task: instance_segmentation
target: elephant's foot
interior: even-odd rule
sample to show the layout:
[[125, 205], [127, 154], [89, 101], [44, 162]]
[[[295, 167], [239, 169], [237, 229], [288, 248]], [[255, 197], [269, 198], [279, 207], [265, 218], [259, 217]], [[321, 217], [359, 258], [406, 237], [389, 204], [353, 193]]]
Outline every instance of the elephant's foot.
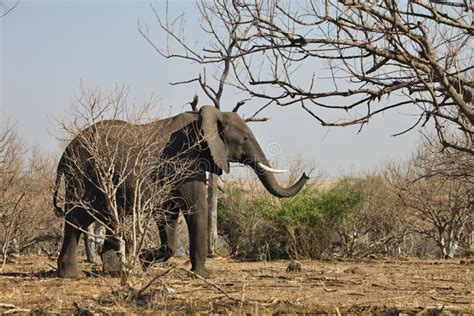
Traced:
[[190, 270], [203, 278], [208, 279], [206, 278], [211, 278], [211, 274], [210, 271], [203, 267], [201, 268], [194, 268]]
[[145, 270], [155, 263], [160, 262], [164, 262], [171, 258], [174, 255], [175, 251], [174, 251], [168, 247], [164, 246], [157, 248], [147, 249], [143, 250], [139, 257], [143, 268]]
[[155, 260], [154, 259], [153, 252], [150, 250], [146, 250], [140, 254], [139, 257], [140, 262], [144, 271], [146, 271], [150, 266], [154, 264]]
[[71, 263], [71, 262], [58, 261], [58, 276], [62, 278], [79, 278], [84, 277], [84, 274], [75, 262]]
[[101, 256], [103, 267], [103, 272], [106, 274], [113, 276], [120, 276], [121, 272], [121, 264], [119, 254], [114, 250], [107, 250], [101, 254]]

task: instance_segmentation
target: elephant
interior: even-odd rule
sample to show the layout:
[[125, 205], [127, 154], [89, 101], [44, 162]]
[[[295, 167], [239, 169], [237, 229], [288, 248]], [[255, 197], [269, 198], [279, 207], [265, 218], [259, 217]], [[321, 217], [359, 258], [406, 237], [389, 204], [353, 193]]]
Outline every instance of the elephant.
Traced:
[[[164, 158], [173, 158], [181, 155], [195, 162], [186, 167], [190, 172], [184, 173], [172, 192], [172, 201], [166, 205], [167, 215], [157, 221], [162, 246], [153, 250], [145, 251], [140, 257], [147, 264], [165, 261], [172, 257], [176, 250], [176, 228], [180, 212], [184, 215], [188, 228], [191, 271], [204, 277], [209, 276], [205, 266], [207, 254], [207, 203], [206, 172], [221, 175], [230, 171], [230, 163], [238, 163], [246, 165], [253, 169], [266, 190], [276, 197], [291, 197], [298, 193], [309, 178], [305, 173], [292, 185], [286, 188], [282, 187], [275, 178], [274, 173], [280, 171], [270, 167], [265, 155], [248, 125], [236, 112], [223, 112], [212, 106], [202, 106], [199, 111], [185, 112], [172, 117], [157, 120], [144, 124], [131, 124], [118, 120], [101, 121], [80, 132], [67, 146], [58, 164], [55, 189], [53, 193], [53, 203], [57, 214], [65, 217], [64, 236], [60, 253], [57, 262], [59, 277], [78, 277], [82, 275], [76, 259], [76, 252], [81, 233], [95, 220], [86, 210], [73, 206], [73, 199], [86, 199], [95, 203], [98, 208], [104, 209], [101, 213], [103, 223], [108, 221], [106, 206], [101, 201], [105, 198], [89, 184], [78, 187], [77, 175], [73, 175], [70, 170], [78, 167], [71, 165], [69, 157], [75, 155], [81, 158], [83, 164], [90, 160], [81, 148], [81, 142], [76, 139], [83, 134], [94, 135], [104, 130], [105, 125], [108, 129], [108, 141], [121, 143], [120, 137], [113, 137], [114, 130], [109, 127], [118, 127], [133, 130], [151, 129], [166, 140], [164, 149], [157, 154]], [[114, 237], [107, 234], [101, 254], [118, 250]], [[64, 206], [58, 206], [58, 193], [63, 176], [65, 185]], [[155, 174], [149, 178], [151, 183], [159, 181], [161, 174]], [[121, 196], [123, 204], [131, 197]], [[130, 211], [124, 206], [125, 214]], [[133, 192], [130, 188], [123, 192]]]

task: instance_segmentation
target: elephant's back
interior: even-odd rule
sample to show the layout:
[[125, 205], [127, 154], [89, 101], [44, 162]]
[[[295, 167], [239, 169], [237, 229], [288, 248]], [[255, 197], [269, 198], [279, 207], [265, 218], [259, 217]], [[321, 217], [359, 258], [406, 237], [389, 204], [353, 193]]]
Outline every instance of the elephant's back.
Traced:
[[133, 125], [125, 121], [119, 120], [104, 120], [96, 123], [85, 128], [80, 132], [71, 140], [70, 145], [82, 141], [86, 138], [90, 137], [91, 135], [100, 134], [110, 133], [110, 131], [115, 131], [121, 128], [131, 126]]
[[102, 120], [82, 130], [80, 134], [92, 132], [102, 132], [107, 130], [110, 129], [122, 128], [126, 126], [132, 126], [134, 125], [130, 123], [122, 120]]
[[88, 158], [86, 153], [89, 147], [91, 148], [95, 146], [94, 142], [95, 142], [101, 137], [96, 137], [99, 135], [111, 135], [115, 134], [118, 130], [126, 127], [131, 124], [125, 121], [119, 120], [104, 120], [96, 123], [85, 128], [76, 135], [69, 143], [65, 149], [63, 155], [66, 161], [71, 161], [72, 158], [77, 162], [77, 160], [82, 160]]
[[[176, 131], [184, 130], [193, 125], [198, 121], [198, 113], [194, 112], [185, 112], [172, 117], [157, 120], [144, 124], [136, 124], [120, 120], [103, 120], [85, 128], [73, 138], [65, 149], [64, 156], [74, 157], [75, 160], [79, 159], [83, 162], [91, 158], [95, 155], [101, 155], [108, 154], [109, 149], [118, 149], [126, 151], [137, 147], [139, 151], [141, 143], [151, 143], [146, 140], [154, 139], [153, 143], [158, 147], [167, 145]], [[91, 147], [99, 152], [90, 153], [88, 147]], [[155, 151], [160, 152], [159, 148]]]

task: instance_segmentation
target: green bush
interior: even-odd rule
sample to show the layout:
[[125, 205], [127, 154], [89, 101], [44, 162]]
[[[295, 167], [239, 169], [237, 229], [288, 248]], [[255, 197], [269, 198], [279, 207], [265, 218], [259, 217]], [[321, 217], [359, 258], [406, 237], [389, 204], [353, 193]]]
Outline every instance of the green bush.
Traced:
[[278, 243], [278, 239], [277, 231], [272, 227], [272, 223], [263, 216], [267, 209], [273, 209], [273, 203], [269, 198], [249, 195], [244, 191], [240, 185], [229, 185], [226, 189], [226, 193], [220, 197], [218, 205], [218, 226], [220, 236], [224, 238], [229, 248], [230, 255], [241, 259], [254, 260], [261, 259], [261, 255], [267, 253], [270, 247], [272, 248], [271, 252], [282, 247], [275, 247]]
[[329, 247], [334, 231], [334, 227], [347, 214], [351, 212], [366, 199], [364, 193], [355, 186], [351, 185], [350, 181], [342, 180], [330, 189], [326, 191], [321, 191], [309, 185], [294, 197], [282, 200], [278, 200], [262, 192], [254, 194], [243, 189], [243, 185], [234, 183], [227, 186], [225, 192], [219, 200], [218, 213], [218, 226], [220, 235], [224, 238], [228, 245], [230, 255], [236, 258], [248, 260], [307, 257], [308, 258], [319, 258]]

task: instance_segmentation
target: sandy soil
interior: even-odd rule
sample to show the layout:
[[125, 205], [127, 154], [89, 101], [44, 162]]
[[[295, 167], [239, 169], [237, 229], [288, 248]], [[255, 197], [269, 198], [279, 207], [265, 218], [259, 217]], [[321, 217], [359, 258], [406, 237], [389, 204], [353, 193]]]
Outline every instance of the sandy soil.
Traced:
[[[338, 314], [350, 312], [405, 313], [411, 314], [421, 312], [435, 315], [440, 311], [449, 314], [473, 314], [472, 274], [474, 259], [461, 259], [445, 261], [409, 260], [382, 260], [361, 262], [341, 261], [301, 261], [302, 272], [287, 272], [288, 261], [244, 263], [225, 258], [209, 259], [208, 266], [212, 273], [211, 279], [203, 280], [188, 273], [189, 265], [186, 257], [173, 259], [164, 264], [158, 264], [146, 273], [132, 277], [128, 285], [120, 286], [120, 279], [99, 275], [93, 266], [81, 262], [81, 266], [89, 276], [79, 279], [60, 279], [54, 276], [54, 260], [39, 256], [22, 256], [12, 263], [6, 265], [0, 275], [0, 312], [75, 312], [80, 314], [122, 312], [127, 313], [188, 312], [246, 312], [256, 314], [270, 313], [323, 312]], [[153, 277], [162, 274], [149, 287], [143, 288]]]

